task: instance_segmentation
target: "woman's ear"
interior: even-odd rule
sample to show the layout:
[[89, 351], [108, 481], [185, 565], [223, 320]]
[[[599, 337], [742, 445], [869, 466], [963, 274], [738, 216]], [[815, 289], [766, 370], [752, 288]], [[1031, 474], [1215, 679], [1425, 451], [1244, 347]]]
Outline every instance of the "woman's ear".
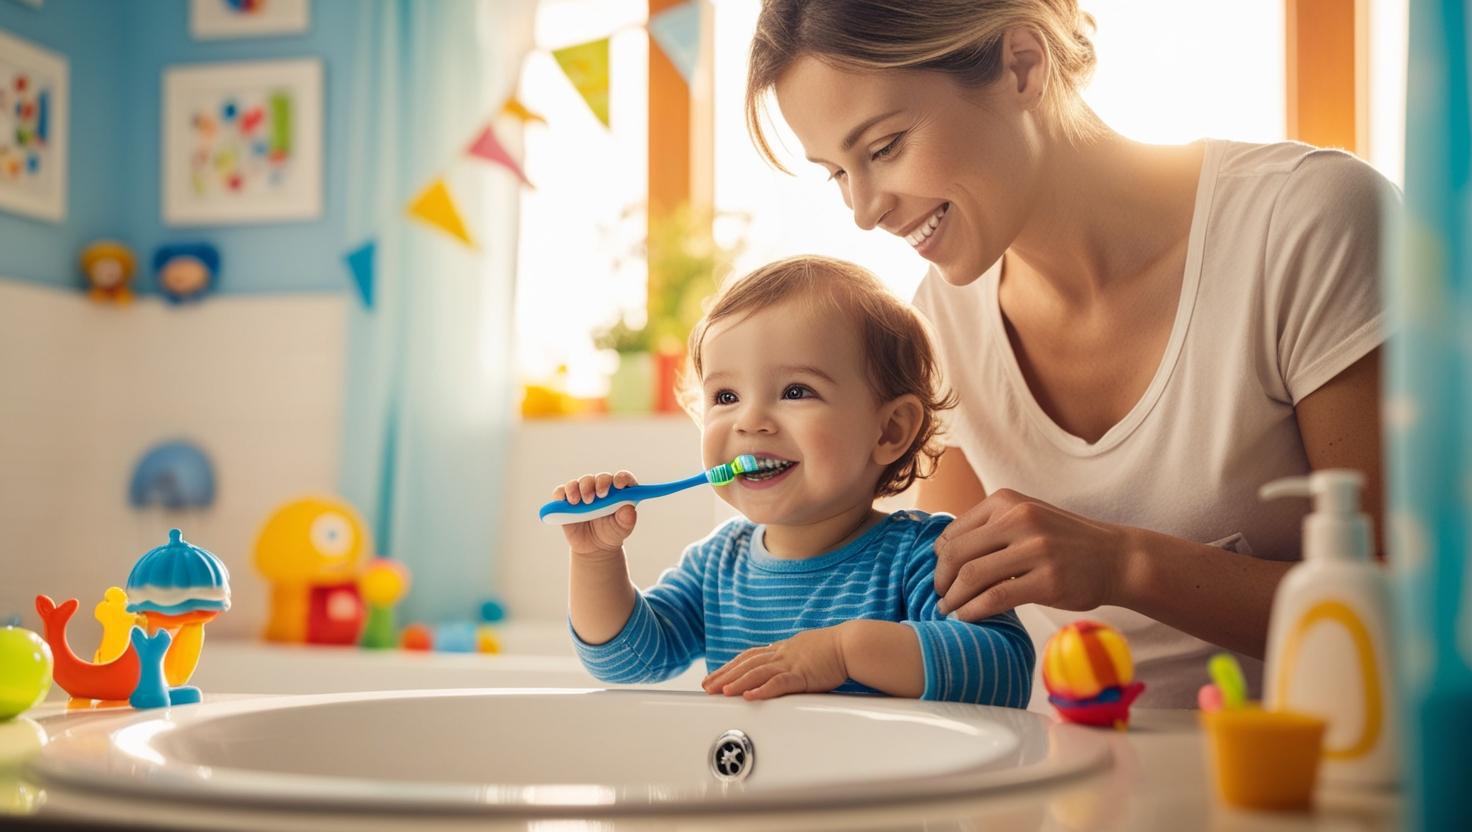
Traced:
[[924, 406], [915, 394], [905, 394], [890, 401], [883, 406], [880, 413], [880, 434], [873, 453], [873, 460], [881, 466], [886, 466], [897, 460], [907, 452], [920, 429], [924, 414]]
[[1014, 93], [1025, 109], [1030, 110], [1036, 108], [1040, 103], [1046, 90], [1049, 55], [1041, 36], [1033, 29], [1018, 27], [1007, 30], [1003, 36], [1002, 62], [1008, 90]]

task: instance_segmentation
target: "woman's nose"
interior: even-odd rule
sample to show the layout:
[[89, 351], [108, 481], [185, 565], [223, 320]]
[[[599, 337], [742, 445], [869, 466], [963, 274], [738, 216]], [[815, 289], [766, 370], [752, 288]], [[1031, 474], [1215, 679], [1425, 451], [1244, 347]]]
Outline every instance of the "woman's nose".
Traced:
[[849, 189], [850, 203], [856, 224], [865, 231], [872, 230], [877, 227], [893, 207], [893, 197], [882, 188], [876, 186], [857, 177], [851, 177]]

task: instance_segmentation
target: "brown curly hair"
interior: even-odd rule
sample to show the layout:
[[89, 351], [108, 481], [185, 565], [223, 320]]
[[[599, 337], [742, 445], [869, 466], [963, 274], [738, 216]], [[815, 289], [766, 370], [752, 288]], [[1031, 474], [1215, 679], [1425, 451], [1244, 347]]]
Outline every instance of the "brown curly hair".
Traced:
[[955, 407], [956, 397], [943, 387], [933, 344], [925, 320], [911, 307], [899, 299], [870, 271], [847, 261], [816, 255], [803, 255], [772, 262], [727, 285], [718, 294], [711, 309], [692, 331], [688, 347], [688, 364], [682, 389], [682, 404], [698, 421], [703, 339], [712, 325], [727, 318], [744, 316], [793, 297], [821, 303], [851, 318], [863, 347], [871, 390], [879, 402], [888, 402], [906, 394], [914, 394], [923, 406], [920, 427], [906, 452], [886, 467], [876, 485], [875, 498], [902, 493], [918, 479], [931, 476], [940, 453], [938, 412]]

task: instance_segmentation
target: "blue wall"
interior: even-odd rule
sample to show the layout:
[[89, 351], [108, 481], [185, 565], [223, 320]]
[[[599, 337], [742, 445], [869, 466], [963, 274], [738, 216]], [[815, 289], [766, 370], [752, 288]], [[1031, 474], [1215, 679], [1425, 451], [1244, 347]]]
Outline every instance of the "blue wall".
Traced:
[[[0, 28], [64, 54], [71, 63], [71, 117], [68, 216], [60, 226], [0, 212], [0, 276], [62, 287], [81, 287], [75, 261], [84, 243], [103, 236], [119, 237], [136, 249], [143, 265], [161, 243], [204, 240], [219, 246], [222, 260], [220, 292], [236, 294], [348, 290], [349, 284], [341, 257], [353, 241], [345, 240], [346, 153], [356, 29], [353, 0], [311, 0], [310, 30], [300, 35], [196, 41], [189, 35], [189, 0], [47, 0], [40, 10], [6, 0], [0, 0]], [[312, 222], [169, 228], [162, 223], [160, 173], [162, 73], [166, 67], [180, 64], [318, 57], [324, 66], [324, 153], [323, 216]], [[151, 276], [145, 266], [134, 287], [145, 293], [154, 291]]]

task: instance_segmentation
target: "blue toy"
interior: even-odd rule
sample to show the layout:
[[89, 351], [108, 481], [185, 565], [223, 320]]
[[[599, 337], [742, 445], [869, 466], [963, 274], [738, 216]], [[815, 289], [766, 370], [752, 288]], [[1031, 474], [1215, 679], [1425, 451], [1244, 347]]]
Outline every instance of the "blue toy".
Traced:
[[172, 510], [209, 507], [213, 502], [215, 491], [215, 479], [210, 459], [198, 446], [186, 441], [178, 440], [159, 444], [149, 449], [135, 466], [129, 489], [129, 503], [137, 509], [156, 504]]
[[212, 244], [202, 243], [165, 244], [156, 251], [152, 263], [158, 285], [165, 298], [172, 303], [180, 303], [201, 298], [217, 286], [220, 266], [220, 257], [218, 251]]
[[790, 464], [776, 459], [759, 459], [752, 455], [741, 455], [731, 462], [716, 466], [686, 479], [672, 482], [611, 489], [606, 496], [583, 503], [573, 504], [565, 500], [554, 500], [543, 505], [539, 511], [541, 522], [551, 525], [562, 525], [584, 522], [612, 514], [625, 505], [634, 505], [643, 500], [664, 496], [707, 483], [717, 486], [729, 484], [739, 475], [771, 470], [777, 470]]
[[442, 624], [436, 628], [434, 635], [434, 650], [442, 652], [469, 653], [477, 652], [477, 631], [475, 625], [470, 622], [453, 622]]

